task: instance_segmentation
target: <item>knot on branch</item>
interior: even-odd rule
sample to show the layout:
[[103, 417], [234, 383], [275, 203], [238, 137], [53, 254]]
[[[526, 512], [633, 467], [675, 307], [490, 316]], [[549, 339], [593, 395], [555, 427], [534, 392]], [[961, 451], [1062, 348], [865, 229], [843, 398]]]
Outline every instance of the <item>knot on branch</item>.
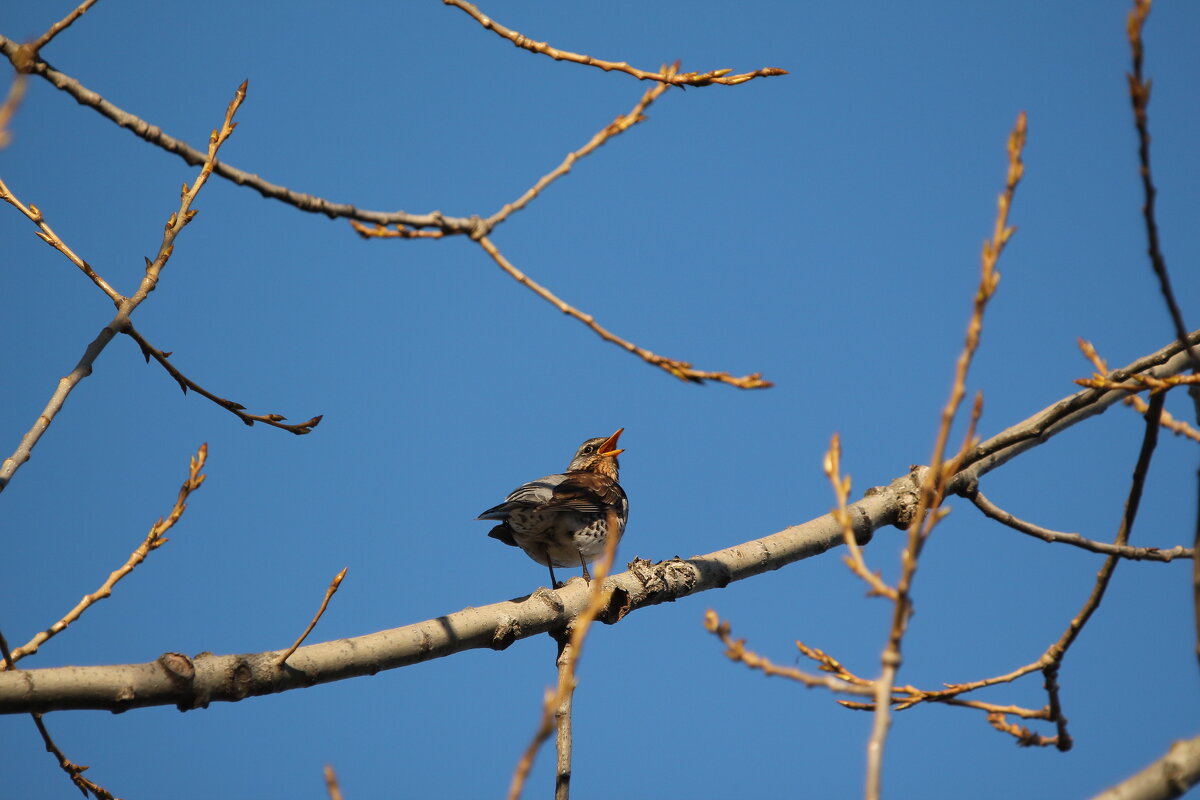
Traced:
[[501, 651], [505, 649], [520, 637], [522, 629], [519, 622], [511, 617], [504, 617], [493, 633], [490, 645], [494, 650]]

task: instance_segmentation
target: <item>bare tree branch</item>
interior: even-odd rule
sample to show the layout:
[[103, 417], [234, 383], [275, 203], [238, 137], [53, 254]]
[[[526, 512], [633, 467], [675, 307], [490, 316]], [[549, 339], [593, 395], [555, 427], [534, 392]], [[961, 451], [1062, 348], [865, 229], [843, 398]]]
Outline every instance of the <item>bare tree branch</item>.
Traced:
[[566, 314], [578, 320], [606, 341], [615, 344], [649, 363], [686, 382], [701, 383], [708, 381], [722, 382], [743, 389], [769, 388], [774, 384], [763, 379], [760, 372], [738, 377], [725, 372], [718, 372], [697, 370], [688, 362], [658, 355], [616, 335], [596, 322], [593, 316], [583, 312], [562, 300], [549, 290], [532, 279], [506, 259], [487, 236], [478, 237], [478, 242], [487, 254], [512, 278]]
[[[1182, 341], [1186, 340], [1187, 329], [1173, 291], [1161, 247], [1155, 213], [1156, 191], [1151, 172], [1149, 147], [1148, 108], [1151, 90], [1150, 82], [1143, 77], [1144, 44], [1142, 38], [1142, 31], [1151, 6], [1150, 0], [1135, 0], [1127, 21], [1127, 32], [1132, 51], [1132, 72], [1127, 76], [1138, 139], [1139, 172], [1143, 187], [1144, 201], [1142, 209], [1148, 240], [1147, 251], [1153, 270], [1159, 281], [1161, 293], [1168, 308], [1178, 338]], [[1200, 369], [1200, 355], [1189, 346], [1194, 369]]]
[[0, 199], [14, 206], [39, 228], [36, 236], [61, 253], [84, 273], [90, 279], [118, 306], [126, 299], [95, 272], [89, 264], [68, 247], [46, 222], [40, 209], [32, 204], [27, 206], [16, 197], [4, 182], [0, 179]]
[[947, 462], [945, 455], [951, 429], [966, 391], [966, 378], [981, 336], [984, 312], [997, 287], [1000, 277], [996, 269], [999, 258], [1015, 229], [1008, 224], [1013, 197], [1024, 171], [1021, 157], [1026, 138], [1026, 115], [1021, 111], [1007, 142], [1008, 165], [1005, 186], [999, 198], [993, 233], [982, 248], [980, 281], [974, 299], [963, 346], [956, 363], [951, 393], [943, 409], [929, 469], [923, 477], [917, 508], [908, 526], [906, 546], [902, 554], [901, 573], [895, 587], [892, 622], [881, 660], [881, 675], [876, 686], [874, 721], [867, 749], [866, 798], [876, 800], [880, 797], [884, 748], [891, 721], [890, 697], [902, 659], [901, 645], [913, 613], [911, 590], [921, 551], [936, 525], [945, 514], [942, 504], [947, 495], [950, 480], [974, 443], [974, 430], [982, 410], [981, 397], [976, 399], [965, 442], [959, 453]]
[[[588, 594], [580, 581], [554, 592], [541, 590], [526, 598], [469, 609], [380, 633], [300, 647], [290, 660], [286, 672], [276, 669], [280, 650], [248, 655], [202, 655], [194, 659], [168, 652], [154, 662], [111, 666], [65, 667], [0, 673], [0, 713], [93, 708], [109, 710], [172, 704], [187, 710], [216, 701], [234, 701], [374, 673], [480, 648], [503, 649], [515, 641], [563, 627], [585, 607]], [[832, 513], [777, 533], [705, 555], [655, 564], [635, 558], [629, 571], [607, 579], [614, 595], [600, 620], [612, 623], [635, 610], [724, 586], [824, 552], [844, 543], [842, 527]], [[966, 485], [1030, 448], [1032, 442], [1045, 440], [1121, 401], [1124, 392], [1089, 389], [1071, 395], [983, 442], [971, 452], [975, 460], [950, 479], [950, 486]], [[869, 541], [874, 531], [885, 525], [906, 525], [914, 510], [921, 468], [882, 487], [870, 488], [863, 499], [848, 506], [859, 545]], [[1159, 351], [1142, 358], [1113, 374], [1151, 371], [1161, 377], [1187, 369], [1189, 358], [1176, 340]], [[1200, 342], [1199, 330], [1189, 335], [1189, 341]]]
[[40, 37], [28, 46], [33, 53], [38, 52], [62, 31], [72, 24], [95, 4], [98, 0], [86, 0], [61, 20], [55, 23]]
[[[555, 711], [556, 726], [555, 731], [556, 755], [555, 800], [569, 800], [573, 749], [572, 719], [573, 711], [573, 692], [564, 696]], [[570, 637], [567, 631], [552, 632], [558, 646], [556, 662], [560, 685], [566, 678], [564, 672], [569, 669], [572, 662], [572, 655], [570, 651]]]
[[1096, 553], [1113, 555], [1132, 560], [1146, 560], [1166, 563], [1178, 558], [1195, 558], [1194, 550], [1180, 545], [1164, 550], [1157, 547], [1129, 547], [1091, 540], [1076, 533], [1053, 531], [1022, 520], [994, 504], [977, 489], [962, 492], [963, 496], [970, 500], [987, 516], [1013, 529], [1050, 543], [1065, 543]]
[[730, 660], [742, 663], [749, 668], [761, 671], [764, 675], [787, 678], [803, 685], [807, 688], [823, 687], [835, 693], [843, 693], [873, 697], [876, 691], [873, 681], [850, 680], [844, 675], [833, 676], [812, 674], [796, 668], [781, 666], [754, 652], [746, 649], [744, 639], [733, 640], [731, 632], [731, 624], [727, 621], [722, 621], [714, 610], [710, 609], [706, 613], [704, 623], [705, 629], [719, 638], [726, 648], [725, 654]]
[[246, 413], [243, 405], [234, 401], [220, 397], [208, 391], [179, 371], [169, 360], [171, 353], [160, 350], [147, 341], [130, 323], [123, 331], [138, 344], [147, 363], [153, 358], [159, 363], [178, 384], [185, 394], [189, 389], [231, 412], [249, 426], [257, 422], [281, 429], [297, 435], [309, 434], [323, 420], [323, 415], [318, 415], [304, 422], [292, 424], [286, 423], [286, 416], [274, 413], [261, 415]]
[[[595, 574], [588, 584], [587, 604], [572, 619], [565, 633], [567, 640], [560, 655], [562, 663], [559, 667], [557, 686], [555, 692], [547, 692], [536, 731], [517, 764], [508, 793], [508, 800], [520, 800], [526, 780], [539, 750], [554, 729], [556, 716], [562, 726], [562, 713], [565, 707], [569, 735], [569, 716], [576, 684], [576, 675], [582, 648], [592, 624], [612, 604], [613, 592], [605, 583], [615, 561], [620, 536], [611, 533], [619, 529], [617, 512], [610, 508], [607, 514], [606, 525], [609, 532], [605, 539], [604, 553], [594, 566]], [[568, 782], [570, 751], [569, 744], [566, 753]], [[569, 790], [569, 782], [561, 785], [563, 791]], [[560, 792], [556, 784], [556, 796]], [[560, 749], [560, 760], [564, 752]]]
[[325, 612], [332, 597], [338, 589], [348, 570], [346, 566], [334, 577], [326, 591], [318, 610], [303, 633], [299, 636], [293, 644], [279, 659], [279, 665], [283, 665], [309, 635]]
[[[1109, 371], [1106, 360], [1101, 357], [1091, 343], [1081, 338], [1077, 341], [1081, 350], [1092, 363], [1096, 370], [1092, 379], [1075, 380], [1077, 384], [1098, 388], [1116, 388], [1104, 379]], [[1200, 432], [1181, 420], [1176, 419], [1164, 409], [1161, 416], [1160, 425], [1175, 434], [1200, 443]], [[1157, 389], [1168, 388], [1172, 385], [1179, 385], [1191, 378], [1193, 383], [1197, 376], [1193, 374], [1188, 376], [1172, 376], [1179, 380], [1175, 383], [1140, 380], [1136, 388], [1130, 387], [1134, 391], [1140, 390], [1143, 385], [1152, 390]], [[1124, 403], [1132, 407], [1140, 414], [1144, 414], [1148, 407], [1147, 403], [1137, 394], [1132, 394], [1125, 398]]]
[[1092, 800], [1170, 800], [1181, 796], [1200, 781], [1200, 736], [1192, 739], [1173, 742], [1166, 755], [1152, 763], [1139, 773], [1093, 797]]
[[88, 346], [73, 370], [61, 379], [46, 406], [19, 444], [15, 452], [0, 465], [0, 493], [5, 488], [18, 469], [29, 460], [32, 451], [59, 411], [74, 388], [91, 373], [95, 360], [112, 339], [130, 325], [130, 316], [156, 287], [162, 270], [172, 255], [175, 239], [198, 212], [191, 205], [212, 172], [218, 150], [233, 132], [235, 125], [233, 118], [245, 97], [247, 84], [243, 82], [227, 108], [221, 128], [212, 132], [204, 165], [192, 186], [183, 185], [179, 209], [171, 215], [165, 226], [161, 244], [155, 259], [147, 259], [144, 275], [136, 292], [119, 303], [116, 315]]
[[110, 596], [115, 585], [144, 561], [148, 554], [168, 541], [165, 535], [181, 517], [187, 506], [186, 502], [191, 493], [201, 486], [206, 476], [202, 473], [207, 455], [207, 444], [203, 444], [190, 460], [188, 477], [180, 488], [175, 504], [166, 518], [161, 518], [152, 525], [146, 537], [121, 567], [111, 573], [107, 579], [96, 591], [84, 596], [81, 601], [62, 618], [45, 630], [38, 633], [28, 642], [12, 651], [5, 664], [0, 665], [0, 670], [15, 669], [14, 662], [25, 656], [35, 654], [42, 644], [65, 629], [95, 603]]
[[596, 67], [605, 71], [620, 71], [642, 80], [653, 80], [668, 85], [684, 86], [737, 85], [759, 77], [770, 77], [788, 74], [787, 70], [776, 68], [762, 68], [749, 73], [730, 75], [733, 69], [720, 69], [702, 73], [679, 73], [662, 69], [656, 74], [632, 67], [625, 62], [611, 62], [585, 55], [557, 49], [544, 42], [534, 41], [502, 25], [480, 12], [477, 7], [465, 0], [443, 0], [444, 4], [455, 6], [469, 15], [483, 27], [510, 41], [517, 47], [558, 60]]
[[[259, 192], [263, 197], [279, 200], [306, 212], [323, 214], [331, 218], [346, 218], [379, 225], [400, 224], [415, 228], [435, 228], [449, 234], [468, 235], [475, 230], [479, 222], [478, 217], [447, 217], [436, 211], [423, 214], [414, 214], [402, 211], [389, 212], [362, 210], [350, 204], [338, 203], [292, 190], [269, 182], [258, 176], [217, 160], [213, 166], [213, 172], [221, 177]], [[90, 108], [149, 143], [176, 155], [192, 166], [204, 164], [206, 154], [106, 100], [98, 93], [85, 87], [73, 78], [57, 70], [39, 57], [27, 66], [27, 72], [42, 77], [84, 106]], [[21, 61], [22, 46], [0, 35], [0, 52], [16, 65]]]

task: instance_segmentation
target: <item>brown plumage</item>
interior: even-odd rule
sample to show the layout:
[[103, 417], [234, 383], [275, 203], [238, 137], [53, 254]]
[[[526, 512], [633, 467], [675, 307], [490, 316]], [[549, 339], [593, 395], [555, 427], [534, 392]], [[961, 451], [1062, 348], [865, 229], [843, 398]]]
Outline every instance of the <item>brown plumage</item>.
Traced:
[[521, 548], [535, 561], [548, 567], [551, 575], [551, 588], [557, 588], [553, 567], [581, 565], [585, 579], [590, 580], [587, 565], [603, 552], [608, 534], [608, 513], [615, 512], [618, 522], [617, 536], [622, 536], [628, 517], [628, 500], [618, 481], [618, 455], [624, 451], [615, 447], [623, 428], [608, 437], [589, 439], [580, 446], [565, 473], [546, 476], [518, 487], [502, 503], [483, 512], [477, 519], [501, 520], [488, 534], [504, 543]]

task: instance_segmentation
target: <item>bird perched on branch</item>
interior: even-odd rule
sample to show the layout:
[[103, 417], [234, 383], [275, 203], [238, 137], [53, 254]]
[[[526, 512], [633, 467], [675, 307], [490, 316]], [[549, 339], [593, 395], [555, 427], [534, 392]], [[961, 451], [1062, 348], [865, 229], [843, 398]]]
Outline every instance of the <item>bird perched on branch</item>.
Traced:
[[609, 513], [615, 514], [618, 538], [623, 534], [628, 516], [627, 496], [618, 482], [618, 455], [624, 451], [616, 447], [623, 428], [606, 438], [590, 438], [580, 446], [565, 473], [546, 476], [520, 486], [508, 495], [504, 502], [483, 512], [477, 519], [501, 521], [487, 534], [511, 546], [520, 547], [533, 560], [550, 568], [551, 588], [558, 588], [553, 567], [582, 566], [584, 579], [591, 581], [587, 565], [602, 553], [609, 533]]

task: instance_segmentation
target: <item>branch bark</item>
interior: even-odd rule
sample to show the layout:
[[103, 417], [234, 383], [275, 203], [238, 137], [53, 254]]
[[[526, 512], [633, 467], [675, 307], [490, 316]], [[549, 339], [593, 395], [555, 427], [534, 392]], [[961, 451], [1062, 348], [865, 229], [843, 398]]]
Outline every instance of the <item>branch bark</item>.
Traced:
[[1182, 796], [1191, 787], [1200, 781], [1200, 736], [1189, 740], [1183, 740], [1173, 743], [1167, 754], [1154, 762], [1137, 774], [1093, 797], [1093, 800], [1165, 800]]
[[[299, 648], [284, 666], [277, 664], [282, 651], [237, 655], [200, 654], [194, 658], [168, 652], [151, 663], [106, 666], [75, 666], [0, 673], [0, 713], [78, 709], [126, 710], [146, 706], [175, 705], [182, 710], [203, 707], [214, 701], [234, 701], [394, 669], [476, 648], [504, 649], [514, 641], [561, 628], [586, 607], [589, 593], [586, 583], [574, 580], [558, 591], [540, 590], [527, 597], [461, 611], [395, 629]], [[674, 559], [656, 564], [636, 558], [628, 570], [607, 580], [613, 598], [600, 618], [610, 625], [635, 610], [717, 588], [820, 554], [844, 543], [842, 526], [832, 513], [770, 535], [687, 560]], [[1124, 399], [1126, 391], [1089, 389], [1067, 397], [980, 444], [949, 483], [952, 490], [974, 484], [984, 474], [1034, 446]], [[883, 487], [871, 488], [862, 500], [847, 506], [860, 545], [868, 542], [876, 529], [888, 524], [906, 526], [916, 504], [921, 467]], [[1160, 377], [1185, 371], [1190, 361], [1178, 340], [1169, 345], [1112, 374], [1122, 376], [1147, 370]], [[1200, 342], [1200, 330], [1187, 337], [1191, 343]]]

